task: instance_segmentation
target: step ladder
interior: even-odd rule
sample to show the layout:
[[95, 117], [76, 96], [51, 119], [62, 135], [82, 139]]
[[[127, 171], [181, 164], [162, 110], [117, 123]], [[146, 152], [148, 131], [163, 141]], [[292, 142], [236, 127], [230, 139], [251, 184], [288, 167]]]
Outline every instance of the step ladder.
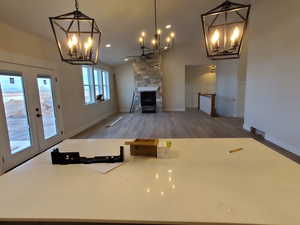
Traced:
[[130, 113], [132, 113], [137, 112], [135, 111], [139, 108], [139, 104], [140, 104], [138, 96], [135, 91], [133, 92], [132, 103], [130, 109]]

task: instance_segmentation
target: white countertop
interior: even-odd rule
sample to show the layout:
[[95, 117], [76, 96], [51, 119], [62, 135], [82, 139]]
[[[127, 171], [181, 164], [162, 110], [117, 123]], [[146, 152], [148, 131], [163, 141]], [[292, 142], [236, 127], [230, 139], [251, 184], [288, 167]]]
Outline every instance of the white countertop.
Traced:
[[[160, 159], [150, 158], [132, 158], [125, 164], [104, 175], [89, 166], [83, 165], [53, 166], [50, 159], [50, 151], [46, 152], [8, 173], [0, 177], [0, 221], [6, 220], [13, 221], [47, 221], [133, 223], [169, 223], [174, 224], [197, 223], [236, 223], [259, 224], [300, 224], [300, 166], [252, 139], [171, 139], [173, 143], [172, 149], [167, 158]], [[99, 139], [97, 140], [68, 140], [62, 143], [60, 148], [64, 151], [78, 151], [87, 156], [119, 153], [119, 147], [126, 140], [114, 139]], [[243, 147], [243, 151], [230, 154], [227, 151]]]

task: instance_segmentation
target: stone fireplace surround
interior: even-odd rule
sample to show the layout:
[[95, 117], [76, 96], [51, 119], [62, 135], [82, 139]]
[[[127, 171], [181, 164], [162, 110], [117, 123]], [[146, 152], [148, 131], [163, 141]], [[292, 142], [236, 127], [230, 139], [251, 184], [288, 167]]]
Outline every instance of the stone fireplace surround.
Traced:
[[161, 57], [159, 56], [154, 57], [156, 58], [149, 59], [143, 60], [145, 59], [135, 59], [135, 60], [132, 64], [134, 73], [135, 89], [135, 99], [134, 101], [140, 106], [136, 107], [135, 111], [141, 111], [141, 107], [140, 103], [141, 101], [140, 97], [142, 92], [152, 91], [156, 91], [156, 99], [157, 111], [162, 111], [163, 105], [163, 95], [162, 80], [161, 61]]

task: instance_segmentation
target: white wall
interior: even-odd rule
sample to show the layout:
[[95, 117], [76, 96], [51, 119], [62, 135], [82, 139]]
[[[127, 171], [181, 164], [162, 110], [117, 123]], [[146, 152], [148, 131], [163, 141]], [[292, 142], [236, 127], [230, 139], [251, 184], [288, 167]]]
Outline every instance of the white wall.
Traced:
[[237, 115], [236, 110], [238, 81], [239, 59], [235, 59], [233, 60], [225, 60], [217, 61], [217, 76], [216, 105], [217, 115], [225, 117], [236, 117]]
[[133, 93], [135, 88], [134, 73], [133, 68], [131, 63], [127, 63], [121, 65], [114, 68], [114, 71], [116, 75], [116, 79], [117, 93], [119, 105], [119, 111], [122, 112], [129, 112], [132, 102]]
[[81, 66], [75, 66], [64, 63], [60, 64], [59, 71], [61, 75], [61, 93], [63, 105], [63, 116], [65, 132], [67, 137], [73, 136], [83, 130], [102, 120], [117, 111], [116, 97], [115, 92], [114, 77], [114, 73], [112, 69], [106, 66], [97, 66], [110, 71], [110, 76], [111, 80], [110, 84], [111, 88], [111, 100], [106, 102], [100, 102], [95, 104], [87, 105], [85, 104], [82, 77]]
[[211, 71], [209, 67], [207, 65], [203, 66], [195, 65], [197, 66], [186, 66], [186, 108], [197, 108], [198, 106], [198, 93], [200, 92], [204, 94], [216, 93], [216, 73]]
[[248, 33], [247, 33], [244, 38], [243, 48], [242, 49], [241, 53], [241, 57], [239, 61], [239, 66], [237, 76], [237, 93], [236, 112], [236, 116], [242, 118], [244, 118], [245, 110], [245, 101], [246, 85], [246, 81], [248, 53]]
[[299, 16], [300, 0], [275, 0], [271, 1], [267, 0], [259, 0], [254, 7], [251, 22], [248, 47], [248, 56], [245, 119], [245, 128], [255, 127], [266, 132], [266, 138], [279, 145], [291, 151], [300, 155], [300, 123], [299, 119], [300, 111], [300, 88], [300, 77], [299, 73], [300, 51], [299, 36], [300, 18]]
[[116, 111], [116, 104], [113, 83], [112, 86], [112, 101], [88, 106], [84, 105], [81, 69], [78, 67], [69, 65], [61, 62], [59, 57], [57, 48], [54, 41], [49, 41], [29, 33], [22, 31], [0, 21], [0, 28], [1, 32], [0, 39], [0, 61], [37, 66], [44, 66], [52, 69], [57, 72], [59, 76], [60, 90], [62, 101], [63, 118], [65, 135], [69, 137], [84, 129], [103, 118]]
[[246, 34], [244, 39], [240, 57], [239, 59], [230, 59], [217, 61], [216, 65], [217, 65], [217, 78], [216, 104], [216, 108], [218, 116], [244, 118], [245, 100], [246, 80], [247, 60], [248, 38], [248, 34]]

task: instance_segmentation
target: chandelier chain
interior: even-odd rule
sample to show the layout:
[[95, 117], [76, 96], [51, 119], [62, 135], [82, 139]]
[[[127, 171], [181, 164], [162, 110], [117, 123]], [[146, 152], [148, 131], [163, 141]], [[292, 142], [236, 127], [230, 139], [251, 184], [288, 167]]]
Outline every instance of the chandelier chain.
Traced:
[[157, 32], [157, 0], [154, 0], [154, 7], [155, 21], [155, 35]]
[[78, 12], [79, 9], [79, 5], [78, 0], [75, 0], [75, 7]]

